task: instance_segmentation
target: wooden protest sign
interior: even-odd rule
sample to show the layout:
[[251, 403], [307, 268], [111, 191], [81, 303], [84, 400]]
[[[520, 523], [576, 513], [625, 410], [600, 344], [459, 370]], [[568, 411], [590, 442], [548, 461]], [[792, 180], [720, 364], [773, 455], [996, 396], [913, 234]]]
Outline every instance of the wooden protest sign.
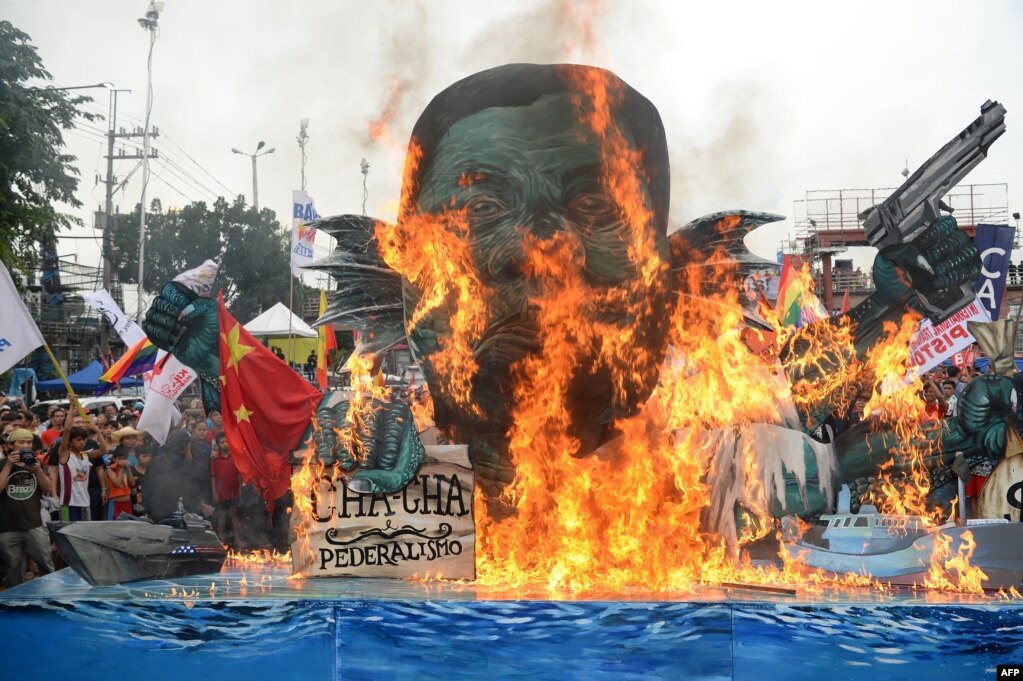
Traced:
[[475, 578], [475, 541], [473, 511], [474, 476], [466, 445], [434, 445], [425, 447], [424, 459], [416, 475], [404, 489], [391, 494], [361, 494], [348, 489], [335, 466], [314, 485], [314, 503], [308, 519], [295, 508], [290, 519], [297, 538], [292, 547], [293, 571], [307, 577], [355, 576], [404, 578], [425, 577], [471, 580]]

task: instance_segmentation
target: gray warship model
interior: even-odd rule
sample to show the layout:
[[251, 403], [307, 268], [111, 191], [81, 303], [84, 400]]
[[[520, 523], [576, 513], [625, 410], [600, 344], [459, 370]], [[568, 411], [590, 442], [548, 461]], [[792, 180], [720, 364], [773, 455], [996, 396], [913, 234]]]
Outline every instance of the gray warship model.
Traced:
[[218, 573], [226, 560], [227, 552], [208, 522], [197, 515], [185, 512], [179, 501], [178, 511], [160, 525], [149, 520], [125, 515], [114, 521], [85, 521], [66, 523], [50, 523], [50, 533], [66, 563], [92, 586], [103, 586], [142, 580], [165, 579], [191, 575]]
[[939, 539], [948, 540], [948, 555], [958, 554], [966, 541], [976, 542], [969, 564], [981, 569], [985, 576], [981, 583], [985, 589], [1023, 588], [1023, 523], [1000, 519], [971, 519], [962, 524], [950, 523], [935, 526], [922, 517], [879, 513], [873, 505], [861, 506], [858, 513], [850, 512], [848, 486], [843, 485], [839, 498], [838, 513], [821, 515], [822, 524], [812, 526], [801, 536], [789, 535], [782, 544], [790, 559], [800, 559], [809, 567], [837, 574], [851, 573], [871, 576], [883, 582], [907, 585], [921, 585], [927, 573]]

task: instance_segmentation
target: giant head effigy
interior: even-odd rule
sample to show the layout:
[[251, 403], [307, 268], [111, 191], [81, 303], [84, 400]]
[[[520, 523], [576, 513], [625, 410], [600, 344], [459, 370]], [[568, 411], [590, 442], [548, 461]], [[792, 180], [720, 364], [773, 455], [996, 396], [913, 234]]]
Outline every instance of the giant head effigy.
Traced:
[[[401, 209], [388, 256], [403, 273], [403, 306], [410, 345], [426, 374], [438, 421], [455, 441], [489, 440], [496, 453], [513, 423], [516, 387], [525, 357], [542, 353], [546, 341], [570, 347], [576, 365], [565, 385], [569, 435], [577, 441], [576, 454], [586, 454], [606, 439], [615, 419], [630, 415], [649, 397], [665, 353], [672, 289], [667, 231], [670, 186], [665, 137], [658, 113], [648, 100], [608, 71], [586, 67], [513, 64], [478, 73], [447, 88], [430, 103], [413, 129], [406, 174]], [[451, 282], [416, 275], [415, 260], [431, 257], [423, 248], [445, 239], [430, 239], [440, 231], [462, 240], [466, 248], [453, 247], [464, 266]], [[556, 320], [542, 317], [544, 301], [555, 294], [549, 284], [559, 279], [586, 296], [573, 310], [583, 331], [548, 339]], [[481, 454], [476, 461], [484, 479], [511, 479], [506, 453]], [[475, 292], [472, 301], [452, 294], [435, 303], [423, 298], [462, 277]], [[460, 316], [472, 322], [459, 329]]]

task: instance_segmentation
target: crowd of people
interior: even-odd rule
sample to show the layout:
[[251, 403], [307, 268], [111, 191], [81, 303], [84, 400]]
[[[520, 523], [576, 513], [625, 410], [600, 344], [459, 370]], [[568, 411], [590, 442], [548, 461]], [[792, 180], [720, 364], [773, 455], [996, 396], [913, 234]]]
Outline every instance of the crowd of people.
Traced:
[[29, 409], [21, 399], [0, 395], [0, 588], [15, 586], [30, 577], [51, 572], [62, 563], [49, 535], [49, 523], [110, 520], [125, 516], [163, 522], [178, 510], [179, 499], [186, 510], [209, 519], [223, 544], [236, 550], [272, 549], [283, 553], [288, 550], [287, 499], [278, 500], [273, 519], [269, 518], [260, 492], [242, 482], [218, 412], [205, 413], [198, 399], [179, 405], [182, 417], [161, 445], [137, 427], [143, 403], [119, 407], [111, 403], [83, 415], [74, 399], [70, 407], [50, 406], [44, 419]]

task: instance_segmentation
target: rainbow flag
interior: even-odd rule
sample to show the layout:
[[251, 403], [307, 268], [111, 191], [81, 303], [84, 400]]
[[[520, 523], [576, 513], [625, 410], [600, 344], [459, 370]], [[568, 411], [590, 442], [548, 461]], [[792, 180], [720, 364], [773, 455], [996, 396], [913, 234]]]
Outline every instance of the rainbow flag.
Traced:
[[787, 255], [783, 262], [783, 266], [779, 284], [776, 311], [780, 322], [785, 326], [801, 327], [827, 317], [827, 312], [822, 304], [809, 287], [811, 284], [808, 276], [804, 277], [801, 269], [796, 267]]
[[138, 375], [152, 370], [155, 364], [157, 349], [148, 338], [144, 338], [130, 348], [115, 362], [109, 368], [100, 378], [100, 385], [96, 395], [101, 395], [113, 388], [120, 380], [126, 376]]

